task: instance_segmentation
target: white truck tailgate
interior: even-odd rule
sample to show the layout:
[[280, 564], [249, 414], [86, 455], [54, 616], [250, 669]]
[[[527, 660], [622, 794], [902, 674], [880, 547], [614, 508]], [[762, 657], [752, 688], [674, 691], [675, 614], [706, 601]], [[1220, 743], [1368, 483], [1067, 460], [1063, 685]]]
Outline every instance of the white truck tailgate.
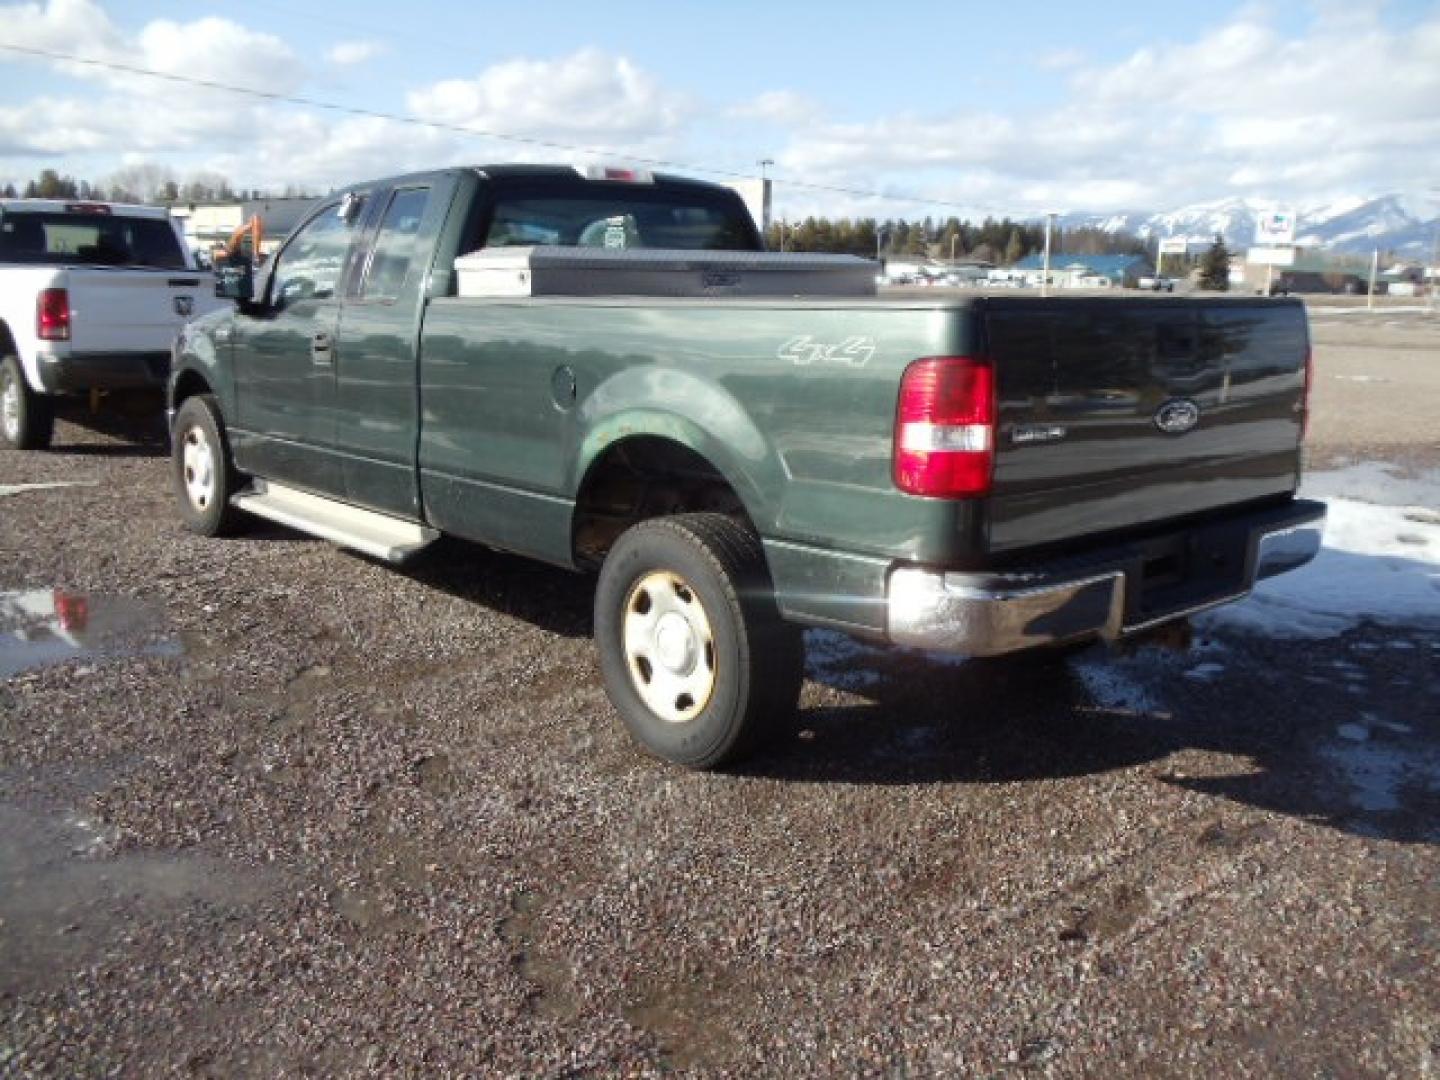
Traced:
[[190, 319], [215, 309], [220, 302], [215, 299], [212, 275], [195, 271], [125, 268], [77, 268], [70, 268], [67, 275], [71, 312], [71, 349], [77, 353], [102, 353], [150, 352], [169, 348], [181, 327]]

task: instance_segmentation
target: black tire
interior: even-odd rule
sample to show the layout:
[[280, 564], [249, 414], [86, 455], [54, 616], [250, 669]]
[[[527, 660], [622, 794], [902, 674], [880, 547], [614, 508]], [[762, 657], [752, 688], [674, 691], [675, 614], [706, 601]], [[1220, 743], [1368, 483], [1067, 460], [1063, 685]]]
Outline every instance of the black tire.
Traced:
[[[803, 674], [803, 642], [798, 628], [781, 620], [758, 536], [723, 515], [701, 513], [653, 519], [632, 527], [618, 539], [601, 568], [595, 601], [595, 634], [606, 691], [633, 737], [659, 759], [690, 768], [709, 770], [753, 752], [795, 710]], [[661, 620], [691, 618], [690, 602], [698, 604], [709, 640], [690, 623], [688, 645], [667, 649]], [[667, 686], [688, 687], [697, 676], [710, 687], [702, 703], [686, 692], [662, 715], [641, 694], [664, 698]], [[627, 647], [627, 618], [637, 626], [667, 603], [678, 601], [677, 612], [656, 614], [653, 637], [633, 630]], [[689, 655], [696, 659], [693, 673], [655, 666], [677, 657], [681, 668]], [[631, 654], [637, 638], [654, 645], [652, 658]], [[652, 593], [665, 593], [667, 579], [674, 586], [664, 601], [652, 599]]]
[[0, 359], [0, 432], [8, 443], [22, 450], [48, 449], [52, 441], [54, 426], [54, 400], [35, 392], [28, 386], [17, 356], [7, 355]]
[[[238, 489], [241, 478], [234, 468], [222, 416], [212, 395], [197, 395], [186, 399], [176, 414], [172, 432], [172, 476], [181, 518], [186, 528], [202, 536], [214, 537], [235, 534], [242, 526], [245, 516], [231, 505], [230, 500]], [[208, 471], [203, 465], [208, 450]]]

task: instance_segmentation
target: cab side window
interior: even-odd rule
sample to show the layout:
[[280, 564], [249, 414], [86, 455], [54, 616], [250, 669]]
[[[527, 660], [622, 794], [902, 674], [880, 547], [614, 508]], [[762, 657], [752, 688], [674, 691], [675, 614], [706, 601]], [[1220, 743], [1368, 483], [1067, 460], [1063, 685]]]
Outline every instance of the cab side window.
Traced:
[[399, 297], [406, 284], [419, 269], [416, 265], [417, 242], [429, 195], [429, 187], [398, 189], [391, 198], [378, 229], [373, 257], [360, 295], [367, 300], [393, 300]]
[[278, 309], [298, 301], [327, 299], [334, 296], [343, 273], [351, 242], [356, 214], [347, 220], [338, 213], [339, 203], [325, 208], [319, 215], [309, 221], [291, 240], [280, 254], [273, 273], [271, 300]]

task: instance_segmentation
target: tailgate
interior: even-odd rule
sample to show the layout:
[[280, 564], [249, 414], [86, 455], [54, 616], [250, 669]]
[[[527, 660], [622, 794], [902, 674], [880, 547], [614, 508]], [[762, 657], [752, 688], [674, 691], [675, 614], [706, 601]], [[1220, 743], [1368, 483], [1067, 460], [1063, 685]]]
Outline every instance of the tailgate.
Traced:
[[1308, 335], [1303, 307], [1298, 301], [1097, 299], [987, 300], [978, 304], [988, 351], [997, 366], [999, 407], [994, 490], [988, 522], [988, 549], [999, 552], [1111, 532], [1249, 501], [1292, 494], [1297, 484]]
[[71, 346], [76, 353], [110, 353], [168, 351], [179, 330], [188, 320], [215, 307], [213, 279], [209, 274], [188, 270], [71, 268], [66, 275], [72, 313]]

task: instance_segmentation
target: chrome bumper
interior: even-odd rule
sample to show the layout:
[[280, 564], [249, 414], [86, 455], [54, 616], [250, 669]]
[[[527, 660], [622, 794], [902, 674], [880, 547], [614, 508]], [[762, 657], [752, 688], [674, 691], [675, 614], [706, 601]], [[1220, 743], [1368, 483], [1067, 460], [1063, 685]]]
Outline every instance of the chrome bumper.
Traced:
[[1092, 637], [1114, 639], [1245, 597], [1258, 580], [1298, 568], [1313, 559], [1320, 549], [1325, 513], [1323, 504], [1303, 503], [1286, 519], [1258, 524], [1249, 530], [1243, 568], [1238, 581], [1217, 581], [1214, 589], [1170, 609], [1141, 613], [1131, 594], [1137, 573], [1132, 560], [1117, 556], [1111, 566], [1101, 563], [1086, 572], [1067, 575], [1044, 571], [1000, 573], [968, 573], [904, 566], [890, 572], [887, 589], [888, 638], [895, 644], [979, 656], [990, 656]]

